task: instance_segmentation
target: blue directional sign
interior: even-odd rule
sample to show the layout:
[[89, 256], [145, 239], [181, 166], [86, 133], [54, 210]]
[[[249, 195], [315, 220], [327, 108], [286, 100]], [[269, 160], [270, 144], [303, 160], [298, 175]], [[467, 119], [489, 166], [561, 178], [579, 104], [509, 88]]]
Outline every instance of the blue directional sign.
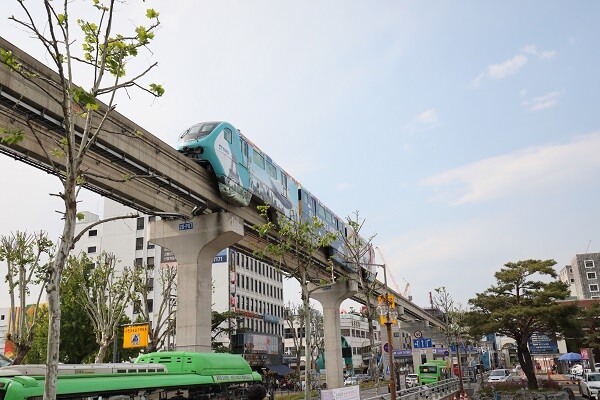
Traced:
[[431, 338], [420, 338], [418, 339], [413, 339], [413, 348], [429, 348], [433, 347], [432, 340]]
[[193, 222], [187, 222], [179, 224], [179, 230], [188, 230], [193, 229]]

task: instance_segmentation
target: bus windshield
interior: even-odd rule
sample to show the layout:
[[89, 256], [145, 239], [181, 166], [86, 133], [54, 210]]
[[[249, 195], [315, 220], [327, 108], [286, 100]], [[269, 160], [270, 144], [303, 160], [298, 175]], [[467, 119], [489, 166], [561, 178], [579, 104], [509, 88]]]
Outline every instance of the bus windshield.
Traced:
[[437, 366], [426, 365], [423, 365], [419, 366], [419, 372], [422, 373], [426, 373], [437, 374]]

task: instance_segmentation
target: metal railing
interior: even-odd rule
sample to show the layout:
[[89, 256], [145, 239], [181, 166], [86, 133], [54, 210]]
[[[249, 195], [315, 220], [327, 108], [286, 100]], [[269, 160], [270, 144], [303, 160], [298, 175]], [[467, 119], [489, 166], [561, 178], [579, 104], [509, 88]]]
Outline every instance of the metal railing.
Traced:
[[[459, 380], [456, 378], [451, 378], [432, 384], [415, 386], [415, 387], [404, 389], [397, 391], [396, 400], [436, 400], [448, 397], [459, 391]], [[382, 394], [371, 397], [367, 397], [362, 400], [386, 400], [390, 398], [390, 393]]]

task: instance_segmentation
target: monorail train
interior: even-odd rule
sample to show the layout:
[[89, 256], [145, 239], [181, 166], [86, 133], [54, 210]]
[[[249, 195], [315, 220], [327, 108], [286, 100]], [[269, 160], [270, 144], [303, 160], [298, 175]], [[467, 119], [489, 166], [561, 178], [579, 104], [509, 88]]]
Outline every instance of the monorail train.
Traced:
[[[304, 221], [316, 216], [324, 225], [326, 230], [338, 233], [338, 238], [328, 250], [328, 255], [332, 260], [346, 269], [356, 271], [355, 267], [345, 262], [346, 249], [343, 238], [348, 232], [345, 222], [331, 211], [289, 174], [229, 123], [220, 121], [196, 123], [178, 137], [177, 150], [209, 168], [215, 174], [221, 197], [230, 204], [243, 207], [249, 205], [253, 197], [260, 203], [267, 204], [288, 218]], [[363, 264], [367, 266], [367, 276], [374, 277], [373, 270], [374, 253], [372, 249], [365, 255]]]

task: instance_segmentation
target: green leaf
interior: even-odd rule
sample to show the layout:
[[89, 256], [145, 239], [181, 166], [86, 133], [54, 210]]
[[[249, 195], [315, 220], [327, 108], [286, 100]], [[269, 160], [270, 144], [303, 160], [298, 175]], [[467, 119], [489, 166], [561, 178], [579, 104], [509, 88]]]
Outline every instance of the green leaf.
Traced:
[[78, 221], [83, 221], [85, 218], [85, 214], [82, 212], [80, 212], [76, 214], [76, 217]]
[[159, 14], [158, 12], [157, 12], [153, 9], [147, 9], [146, 12], [146, 17], [149, 18], [158, 18]]
[[67, 17], [63, 14], [58, 14], [57, 17], [59, 25], [64, 25], [66, 18]]
[[150, 91], [156, 95], [154, 96], [160, 97], [164, 94], [165, 90], [162, 85], [152, 83], [150, 86]]
[[91, 94], [84, 90], [80, 88], [76, 88], [72, 90], [72, 92], [74, 101], [84, 108], [88, 110], [98, 110], [99, 106], [96, 102], [95, 98]]
[[0, 128], [0, 142], [10, 145], [18, 143], [24, 140], [25, 135], [23, 131], [19, 129], [14, 129]]

